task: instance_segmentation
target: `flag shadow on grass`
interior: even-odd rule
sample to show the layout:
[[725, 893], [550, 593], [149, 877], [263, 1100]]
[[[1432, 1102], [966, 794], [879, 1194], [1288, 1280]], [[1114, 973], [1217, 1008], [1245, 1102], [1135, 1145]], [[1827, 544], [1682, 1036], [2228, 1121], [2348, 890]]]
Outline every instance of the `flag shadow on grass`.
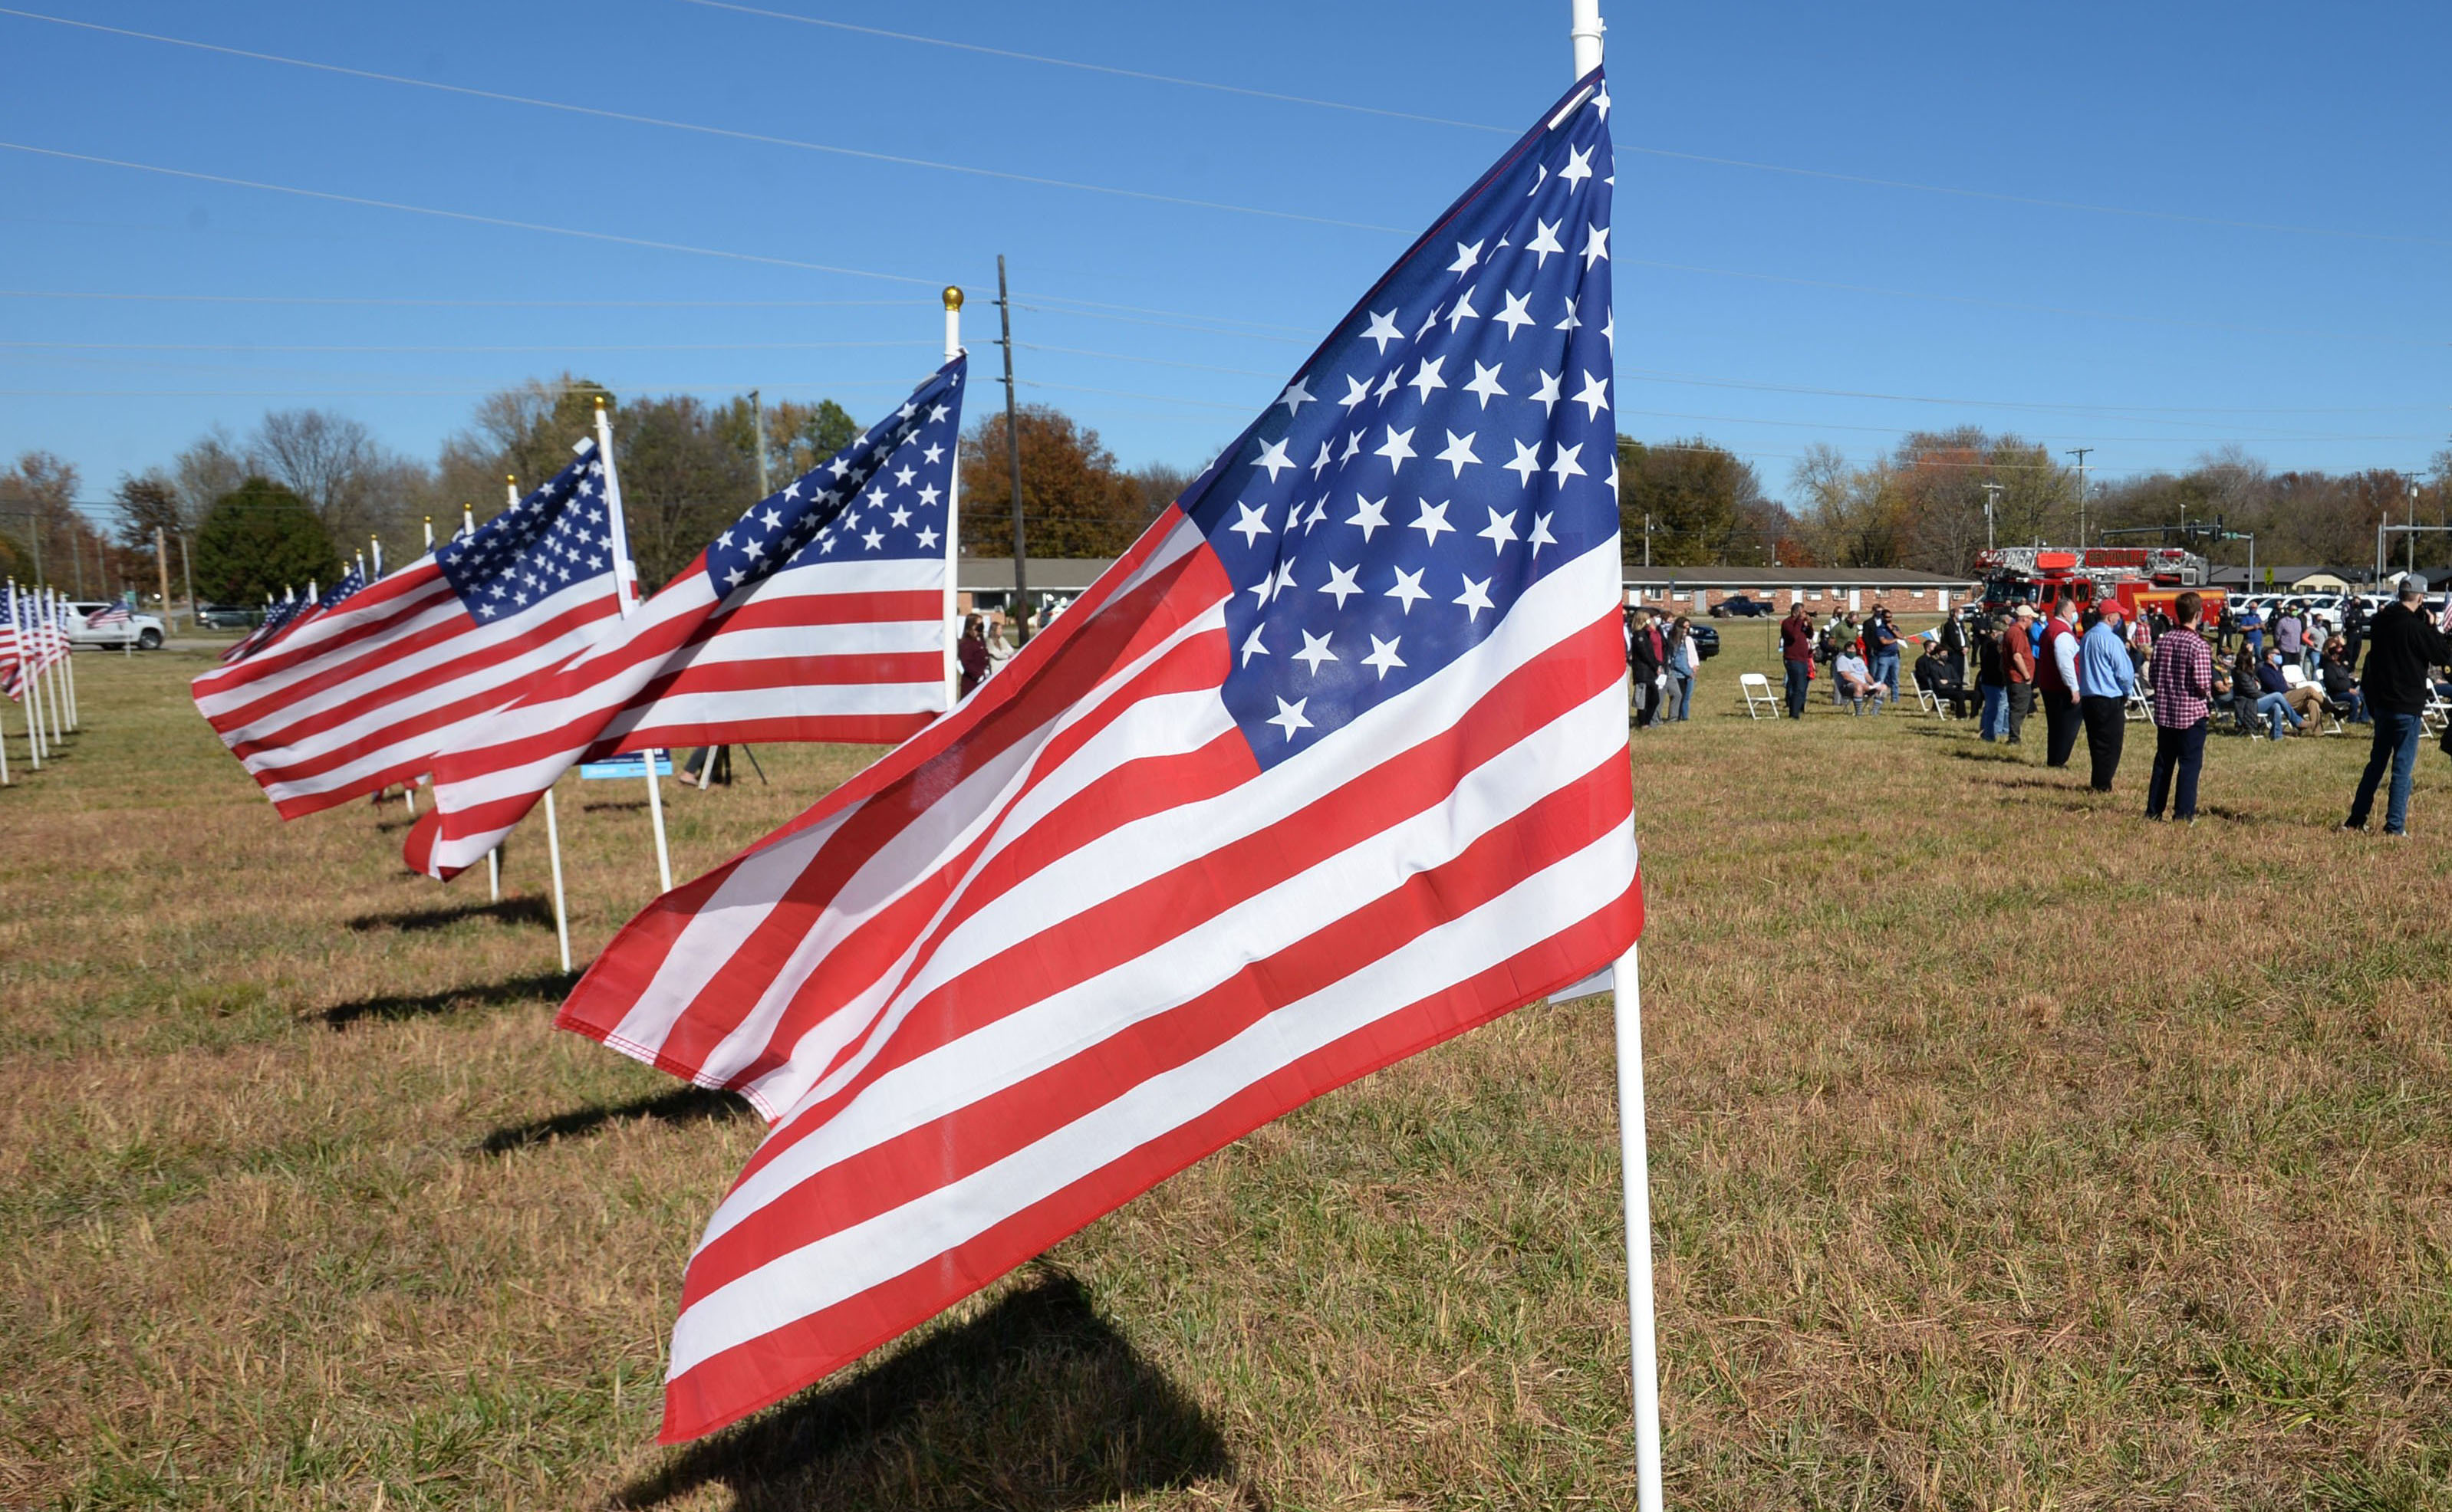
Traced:
[[676, 1125], [738, 1118], [751, 1112], [748, 1102], [735, 1093], [690, 1085], [672, 1091], [614, 1106], [586, 1109], [497, 1129], [481, 1143], [485, 1153], [498, 1154], [562, 1137], [588, 1133], [605, 1125], [642, 1119]]
[[541, 897], [514, 897], [483, 904], [466, 904], [435, 910], [407, 910], [361, 915], [346, 921], [346, 927], [353, 932], [393, 931], [410, 933], [439, 930], [469, 919], [489, 918], [507, 924], [530, 924], [548, 928], [554, 923], [550, 904]]
[[487, 1007], [527, 1002], [549, 1006], [561, 1000], [577, 977], [551, 972], [529, 974], [492, 984], [456, 988], [425, 994], [376, 996], [332, 1006], [313, 1014], [337, 1031], [365, 1020], [398, 1020], [438, 1015], [467, 1007]]
[[[807, 1508], [860, 1512], [927, 1508], [1060, 1512], [1230, 1477], [1234, 1468], [1223, 1439], [1198, 1406], [1099, 1315], [1082, 1284], [1043, 1262], [986, 1312], [959, 1325], [938, 1329], [845, 1383], [812, 1389], [757, 1419], [681, 1450], [663, 1468], [620, 1492], [614, 1505], [647, 1508], [715, 1483], [728, 1488], [740, 1512]], [[1241, 1488], [1236, 1505], [1264, 1506], [1248, 1488]]]

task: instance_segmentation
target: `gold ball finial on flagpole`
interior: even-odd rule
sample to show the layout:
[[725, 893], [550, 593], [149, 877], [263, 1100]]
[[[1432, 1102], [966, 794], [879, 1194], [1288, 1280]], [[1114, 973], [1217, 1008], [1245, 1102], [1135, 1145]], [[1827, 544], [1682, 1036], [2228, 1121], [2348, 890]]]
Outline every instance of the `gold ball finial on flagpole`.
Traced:
[[964, 292], [959, 286], [948, 285], [942, 291], [943, 307], [949, 311], [958, 311], [962, 308], [964, 301]]

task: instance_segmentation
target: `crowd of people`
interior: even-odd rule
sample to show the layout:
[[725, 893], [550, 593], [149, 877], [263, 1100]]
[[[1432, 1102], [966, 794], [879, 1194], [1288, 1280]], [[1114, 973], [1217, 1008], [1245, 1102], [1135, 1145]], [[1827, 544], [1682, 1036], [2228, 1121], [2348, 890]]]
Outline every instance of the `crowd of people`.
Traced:
[[1634, 723], [1637, 730], [1663, 723], [1687, 721], [1691, 717], [1695, 682], [1703, 661], [1689, 618], [1637, 606], [1626, 613], [1627, 652], [1634, 707]]
[[[2237, 730], [2279, 738], [2322, 728], [2326, 719], [2372, 727], [2372, 747], [2344, 827], [2364, 830], [2388, 773], [2384, 834], [2405, 835], [2409, 795], [2429, 697], [2452, 697], [2452, 684], [2435, 681], [2452, 657], [2446, 630], [2425, 612], [2423, 579], [2402, 579], [2393, 601], [2373, 614], [2353, 599], [2337, 632], [2297, 604], [2283, 604], [2268, 620], [2253, 607], [2222, 610], [2207, 624], [2202, 596], [2190, 591], [2138, 617], [2108, 595], [2089, 606], [2065, 596], [2047, 607], [2025, 603], [1970, 628], [1955, 617], [1918, 636], [1912, 688], [1961, 717], [1975, 715], [1981, 740], [2021, 746], [2027, 719], [2041, 705], [2047, 767], [2066, 768], [2082, 734], [2087, 745], [2089, 785], [2097, 792], [2113, 792], [2133, 708], [2142, 710], [2157, 733], [2145, 807], [2146, 818], [2194, 822], [2205, 739], [2224, 715]], [[1819, 628], [1800, 603], [1779, 625], [1786, 713], [1802, 719], [1818, 668], [1828, 667], [1832, 701], [1875, 716], [1899, 698], [1903, 638], [1887, 608], [1833, 613]], [[2452, 756], [2452, 729], [2446, 729], [2442, 749]]]

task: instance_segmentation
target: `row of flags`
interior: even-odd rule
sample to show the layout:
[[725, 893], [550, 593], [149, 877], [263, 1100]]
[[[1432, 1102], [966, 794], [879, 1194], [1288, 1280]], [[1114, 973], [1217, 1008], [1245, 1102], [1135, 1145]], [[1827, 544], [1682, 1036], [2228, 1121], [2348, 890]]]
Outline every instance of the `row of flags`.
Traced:
[[[12, 579], [0, 584], [0, 695], [20, 705], [25, 721], [30, 759], [37, 771], [64, 734], [80, 726], [70, 658], [70, 623], [75, 613], [66, 599], [48, 586], [21, 586]], [[4, 738], [0, 738], [0, 785], [10, 781]]]
[[411, 868], [445, 879], [487, 854], [575, 762], [662, 746], [784, 740], [900, 741], [891, 753], [736, 858], [657, 897], [587, 968], [556, 1023], [695, 1083], [745, 1095], [770, 1129], [690, 1258], [669, 1364], [663, 1439], [694, 1439], [825, 1377], [1198, 1159], [1314, 1096], [1608, 969], [1642, 925], [1621, 654], [1611, 306], [1609, 94], [1596, 69], [1541, 119], [1376, 282], [1258, 416], [1090, 591], [977, 693], [949, 708], [954, 502], [965, 360], [957, 355], [854, 443], [742, 515], [652, 599], [634, 601], [605, 422], [559, 475], [490, 521], [333, 603], [290, 613], [194, 684], [196, 704], [286, 817], [427, 777], [435, 799], [405, 842]]

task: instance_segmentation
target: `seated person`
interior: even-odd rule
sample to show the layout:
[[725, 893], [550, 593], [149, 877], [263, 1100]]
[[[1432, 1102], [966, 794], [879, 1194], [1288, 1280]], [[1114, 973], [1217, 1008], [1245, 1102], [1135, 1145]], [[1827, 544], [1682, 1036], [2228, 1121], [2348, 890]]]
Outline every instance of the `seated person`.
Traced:
[[2323, 698], [2322, 691], [2307, 684], [2292, 689], [2283, 670], [2283, 654], [2278, 644], [2268, 647], [2257, 668], [2261, 693], [2256, 705], [2258, 715], [2267, 719], [2271, 737], [2281, 739], [2284, 719], [2292, 732], [2301, 729], [2307, 715], [2321, 710]]
[[1919, 687], [1948, 704], [1954, 715], [1965, 718], [1977, 702], [1976, 696], [1965, 686], [1961, 677], [1932, 641], [1927, 639], [1923, 652], [1913, 665], [1912, 674]]
[[1851, 702], [1851, 712], [1861, 715], [1863, 703], [1869, 699], [1873, 703], [1875, 714], [1879, 714], [1885, 701], [1893, 692], [1887, 684], [1874, 680], [1869, 668], [1861, 654], [1850, 646], [1840, 650], [1834, 663], [1834, 678], [1837, 695]]
[[2358, 680], [2348, 668], [2343, 653], [2343, 643], [2338, 638], [2326, 643], [2319, 668], [2319, 680], [2328, 706], [2349, 722], [2366, 723], [2366, 713]]

